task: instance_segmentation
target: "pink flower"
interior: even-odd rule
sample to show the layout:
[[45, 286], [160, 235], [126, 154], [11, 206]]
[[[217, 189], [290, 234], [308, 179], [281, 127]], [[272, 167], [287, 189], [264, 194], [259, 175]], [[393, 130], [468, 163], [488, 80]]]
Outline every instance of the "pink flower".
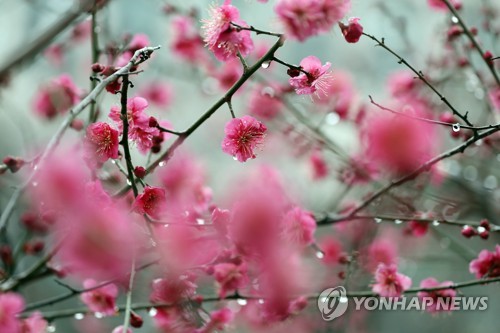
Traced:
[[137, 212], [143, 214], [147, 214], [156, 219], [160, 218], [162, 211], [164, 208], [166, 200], [165, 190], [157, 187], [145, 186], [143, 193], [139, 194], [136, 199], [134, 203], [134, 207]]
[[238, 50], [242, 56], [247, 56], [253, 50], [254, 46], [249, 31], [245, 30], [238, 30], [229, 23], [233, 22], [242, 26], [246, 26], [246, 22], [239, 20], [239, 12], [237, 8], [231, 5], [231, 0], [225, 0], [224, 4], [219, 7], [213, 7], [210, 11], [210, 18], [203, 21], [202, 32], [203, 37], [206, 44], [218, 60], [223, 61], [236, 57]]
[[415, 221], [410, 221], [408, 224], [407, 232], [412, 234], [413, 236], [417, 237], [421, 237], [425, 236], [429, 228], [429, 223], [425, 222]]
[[250, 116], [244, 116], [241, 118], [235, 118], [228, 122], [225, 127], [225, 133], [226, 135], [222, 143], [222, 151], [235, 157], [238, 161], [243, 162], [256, 157], [254, 150], [263, 144], [265, 133], [267, 129], [265, 125]]
[[293, 38], [303, 41], [312, 36], [327, 32], [332, 28], [332, 26], [342, 18], [350, 7], [350, 0], [279, 0], [275, 8], [275, 10], [281, 23], [284, 25], [286, 33]]
[[37, 311], [32, 314], [27, 318], [23, 320], [21, 332], [24, 333], [46, 333], [48, 324], [46, 320], [42, 317], [41, 313]]
[[148, 46], [150, 43], [149, 38], [146, 34], [138, 33], [140, 34], [135, 34], [132, 38], [128, 46], [129, 51], [133, 54], [134, 53], [138, 50]]
[[152, 284], [152, 292], [150, 296], [151, 303], [168, 303], [175, 304], [194, 295], [197, 285], [188, 278], [183, 276], [181, 277], [172, 277], [160, 279], [155, 279]]
[[128, 328], [126, 332], [124, 330], [124, 326], [122, 325], [115, 327], [112, 332], [113, 333], [133, 333], [131, 328]]
[[416, 88], [421, 84], [420, 80], [416, 79], [414, 74], [412, 72], [405, 70], [399, 70], [389, 75], [387, 82], [388, 89], [393, 97], [404, 97], [413, 94]]
[[309, 163], [311, 167], [313, 180], [318, 180], [326, 178], [328, 176], [329, 172], [328, 166], [321, 150], [317, 149], [311, 153], [309, 160]]
[[24, 302], [23, 298], [19, 294], [8, 292], [0, 295], [0, 332], [21, 333], [21, 323], [17, 316], [24, 308]]
[[[146, 153], [153, 145], [153, 137], [160, 135], [160, 131], [156, 128], [148, 126], [150, 117], [143, 112], [148, 106], [148, 101], [141, 97], [135, 97], [127, 100], [127, 117], [129, 125], [129, 130], [128, 137], [136, 143], [141, 153]], [[117, 126], [121, 133], [123, 130], [123, 122], [121, 118], [121, 107], [117, 106], [112, 106], [109, 116], [117, 125]]]
[[489, 91], [488, 96], [491, 104], [495, 110], [500, 111], [500, 88], [498, 87], [494, 88], [493, 88]]
[[149, 101], [159, 107], [165, 108], [171, 105], [173, 98], [174, 92], [172, 86], [164, 82], [160, 81], [155, 81], [148, 84], [147, 83], [141, 91], [141, 95], [145, 97]]
[[[75, 205], [74, 210], [70, 209], [61, 216], [56, 225], [57, 229], [55, 236], [57, 243], [62, 244], [57, 254], [57, 258], [69, 272], [80, 277], [90, 277], [100, 280], [104, 280], [122, 277], [130, 270], [131, 259], [137, 243], [138, 238], [133, 225], [123, 209], [116, 207], [105, 208], [89, 203], [82, 203], [81, 206]], [[80, 212], [75, 215], [75, 211]]]
[[234, 316], [233, 312], [227, 308], [223, 308], [210, 313], [210, 319], [207, 324], [203, 327], [195, 332], [197, 333], [208, 333], [222, 331], [224, 330], [225, 326], [233, 320]]
[[289, 79], [290, 85], [295, 88], [296, 94], [311, 94], [315, 93], [320, 96], [325, 95], [329, 85], [330, 85], [332, 78], [331, 72], [328, 71], [331, 65], [329, 62], [322, 65], [320, 60], [314, 56], [308, 56], [301, 61], [300, 65], [306, 73], [302, 72], [297, 76]]
[[302, 247], [308, 246], [314, 242], [314, 235], [316, 228], [316, 222], [311, 213], [307, 211], [303, 210], [299, 207], [295, 207], [286, 213], [282, 222], [282, 234], [287, 243], [288, 243]]
[[[365, 154], [378, 167], [387, 171], [398, 174], [411, 172], [428, 160], [433, 156], [438, 144], [438, 139], [436, 135], [435, 126], [418, 120], [402, 116], [395, 116], [387, 112], [379, 112], [373, 114], [371, 118], [365, 120], [366, 125], [362, 134], [365, 144]], [[428, 113], [418, 101], [407, 101], [404, 103], [398, 104], [396, 109], [404, 113], [406, 109], [414, 111], [409, 114], [424, 118], [429, 118]]]
[[394, 244], [386, 240], [381, 239], [379, 240], [375, 240], [368, 248], [366, 252], [366, 261], [365, 265], [367, 270], [371, 272], [376, 270], [380, 264], [391, 265], [397, 263], [397, 250]]
[[337, 239], [330, 237], [324, 239], [320, 242], [319, 247], [321, 248], [323, 255], [322, 262], [325, 264], [332, 265], [338, 263], [342, 253], [342, 245]]
[[375, 283], [372, 288], [372, 291], [384, 297], [396, 297], [400, 296], [406, 290], [410, 288], [412, 283], [411, 278], [397, 272], [397, 266], [393, 264], [391, 265], [380, 264], [377, 269], [375, 275]]
[[217, 282], [219, 286], [219, 297], [223, 298], [230, 292], [234, 291], [243, 287], [248, 283], [247, 270], [245, 264], [236, 265], [232, 263], [220, 263], [213, 266], [214, 273], [214, 277]]
[[119, 133], [108, 124], [103, 122], [98, 122], [92, 124], [87, 127], [86, 136], [86, 147], [91, 156], [95, 157], [99, 163], [103, 163], [109, 159], [117, 159], [119, 155], [118, 153], [119, 147]]
[[[431, 298], [433, 302], [427, 306], [425, 310], [432, 313], [439, 311], [449, 311], [454, 310], [453, 299], [456, 295], [456, 291], [452, 289], [442, 289], [442, 290], [426, 292], [419, 292], [418, 297], [423, 299], [426, 298]], [[429, 278], [422, 280], [420, 284], [420, 288], [432, 288], [439, 287], [452, 286], [454, 282], [450, 281], [446, 281], [439, 283], [435, 278], [429, 277]]]
[[172, 28], [173, 34], [171, 48], [174, 54], [187, 61], [195, 65], [199, 63], [205, 63], [207, 59], [202, 38], [198, 32], [193, 18], [184, 16], [177, 16], [172, 21]]
[[66, 74], [62, 74], [62, 75], [50, 81], [49, 83], [42, 86], [35, 97], [34, 106], [36, 113], [48, 119], [54, 118], [55, 116], [66, 112], [80, 100], [80, 91], [73, 82], [70, 76]]
[[[92, 311], [104, 315], [110, 316], [115, 314], [117, 310], [115, 302], [118, 295], [118, 289], [116, 285], [111, 283], [90, 291], [85, 292], [81, 294], [80, 298], [85, 305]], [[99, 283], [92, 279], [86, 279], [83, 283], [84, 288], [88, 289], [96, 287]]]
[[232, 87], [236, 81], [240, 78], [243, 73], [243, 69], [241, 64], [239, 60], [235, 58], [227, 61], [219, 68], [215, 70], [214, 77], [218, 80], [220, 88], [225, 91]]
[[251, 94], [248, 106], [248, 113], [252, 115], [262, 119], [269, 120], [273, 119], [280, 114], [284, 106], [282, 101], [280, 97], [278, 96], [280, 92], [277, 88], [269, 86], [270, 87], [265, 87], [261, 85], [257, 85], [254, 89]]
[[337, 70], [335, 72], [335, 79], [330, 80], [327, 88], [323, 96], [313, 95], [313, 101], [316, 103], [325, 105], [332, 111], [338, 114], [341, 119], [346, 119], [354, 103], [355, 90], [352, 77], [348, 72]]
[[482, 250], [479, 254], [478, 258], [472, 260], [469, 266], [469, 271], [473, 274], [475, 274], [477, 278], [490, 277], [495, 277], [500, 276], [500, 245], [496, 245], [494, 252], [490, 252], [486, 250]]
[[362, 35], [363, 31], [363, 28], [359, 22], [360, 19], [356, 17], [352, 17], [348, 19], [348, 24], [347, 26], [341, 23], [339, 23], [343, 35], [348, 43], [357, 43]]
[[[448, 10], [448, 8], [444, 1], [442, 0], [427, 0], [429, 6], [434, 9], [444, 11]], [[460, 9], [462, 5], [461, 1], [459, 0], [450, 0], [451, 5], [456, 9]]]

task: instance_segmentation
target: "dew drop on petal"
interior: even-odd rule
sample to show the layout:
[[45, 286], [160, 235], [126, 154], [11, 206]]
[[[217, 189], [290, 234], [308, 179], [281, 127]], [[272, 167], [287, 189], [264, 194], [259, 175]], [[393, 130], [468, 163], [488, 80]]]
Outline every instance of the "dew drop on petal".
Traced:
[[237, 156], [233, 156], [233, 160], [237, 161], [238, 160]]
[[459, 132], [461, 127], [460, 128], [460, 124], [458, 123], [456, 123], [452, 125], [452, 128], [453, 132]]
[[199, 219], [196, 219], [197, 224], [200, 225], [204, 225], [205, 223], [206, 222], [202, 219], [198, 218]]

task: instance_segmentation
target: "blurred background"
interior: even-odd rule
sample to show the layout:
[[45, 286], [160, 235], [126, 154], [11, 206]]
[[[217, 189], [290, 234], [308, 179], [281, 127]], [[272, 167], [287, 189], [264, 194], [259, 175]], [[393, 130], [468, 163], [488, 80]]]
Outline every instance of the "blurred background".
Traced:
[[[215, 78], [173, 56], [169, 49], [172, 38], [172, 18], [162, 10], [167, 3], [187, 11], [196, 7], [199, 17], [206, 18], [209, 1], [112, 0], [98, 15], [99, 37], [102, 44], [121, 40], [125, 34], [146, 33], [152, 45], [162, 45], [162, 49], [144, 67], [145, 72], [133, 77], [136, 95], [145, 84], [160, 81], [172, 86], [172, 102], [165, 108], [152, 105], [148, 112], [171, 123], [176, 130], [184, 130], [225, 93]], [[440, 82], [440, 91], [460, 109], [469, 111], [471, 119], [481, 122], [485, 107], [486, 92], [472, 70], [451, 70], [437, 65], [450, 50], [442, 46], [451, 18], [448, 13], [432, 11], [424, 0], [353, 0], [348, 16], [360, 17], [365, 32], [382, 39], [414, 66]], [[312, 181], [309, 159], [288, 139], [272, 133], [257, 159], [242, 164], [235, 161], [220, 149], [224, 126], [230, 117], [225, 105], [185, 142], [181, 149], [195, 156], [206, 167], [207, 183], [213, 190], [216, 202], [224, 202], [227, 189], [237, 187], [241, 179], [261, 165], [271, 165], [280, 171], [291, 197], [315, 213], [331, 212], [338, 213], [338, 201], [345, 203], [355, 201], [368, 192], [364, 187], [351, 189], [344, 199], [346, 187], [335, 175], [319, 181]], [[8, 83], [0, 88], [0, 156], [10, 155], [28, 157], [33, 156], [44, 147], [62, 119], [44, 120], [34, 114], [33, 100], [38, 88], [63, 72], [71, 75], [78, 87], [87, 92], [90, 86], [90, 38], [71, 44], [72, 27], [89, 19], [89, 14], [81, 14], [74, 23], [55, 38], [53, 42], [68, 46], [58, 63], [42, 52], [11, 72]], [[478, 144], [461, 155], [439, 166], [446, 176], [443, 184], [437, 188], [424, 183], [418, 201], [422, 209], [459, 209], [460, 213], [454, 217], [469, 221], [488, 217], [492, 223], [499, 223], [498, 208], [500, 193], [498, 186], [500, 155], [486, 154]], [[397, 60], [364, 36], [358, 44], [347, 44], [337, 26], [331, 32], [300, 43], [289, 40], [276, 56], [294, 65], [309, 54], [332, 63], [333, 72], [342, 71], [348, 72], [356, 89], [356, 106], [369, 105], [368, 94], [381, 103], [388, 99], [387, 79], [390, 74], [403, 69]], [[440, 280], [468, 281], [474, 277], [468, 271], [468, 263], [484, 248], [493, 249], [499, 237], [493, 233], [487, 242], [477, 238], [465, 241], [457, 229], [444, 226], [434, 227], [424, 239], [410, 239], [403, 237], [402, 226], [383, 224], [373, 230], [374, 236], [384, 238], [395, 244], [401, 257], [400, 270], [413, 278], [414, 286], [425, 277], [433, 276]], [[318, 332], [342, 331], [347, 332], [414, 332], [446, 330], [457, 332], [498, 332], [500, 302], [498, 285], [463, 289], [464, 295], [489, 296], [489, 310], [435, 315], [413, 311], [376, 311], [353, 315], [339, 323], [326, 323]], [[75, 8], [75, 2], [68, 0], [0, 0], [0, 65], [7, 63], [35, 40], [47, 29]], [[296, 97], [290, 102], [313, 122], [344, 151], [352, 155], [362, 149], [354, 124], [330, 117], [328, 121], [322, 121], [324, 113], [307, 97]], [[261, 30], [282, 31], [273, 11], [274, 1], [264, 4], [251, 0], [233, 0], [245, 21]], [[30, 285], [23, 293], [28, 300], [38, 300], [61, 292], [61, 288], [48, 279], [45, 284]], [[472, 26], [482, 27], [481, 7], [488, 1], [464, 0], [463, 17]], [[14, 187], [22, 180], [16, 175], [3, 175], [0, 179], [0, 209], [4, 207]], [[286, 82], [286, 70], [277, 64], [271, 64], [270, 68], [261, 70], [258, 77]], [[119, 103], [118, 96], [104, 93], [99, 100], [101, 119], [105, 118], [111, 106]], [[240, 116], [247, 113], [248, 93], [244, 91], [233, 98], [235, 113]], [[80, 324], [73, 319], [57, 322], [57, 332], [76, 332]], [[442, 139], [437, 150], [444, 151], [458, 142], [449, 139], [448, 130], [440, 128]], [[497, 40], [485, 36], [482, 40], [487, 50], [498, 51]], [[326, 157], [331, 168], [337, 170], [343, 166], [333, 154]], [[271, 45], [274, 38], [266, 36], [254, 36], [254, 42]], [[82, 136], [78, 131], [70, 131], [63, 140], [68, 143]], [[404, 187], [393, 193], [412, 196], [414, 189]], [[378, 202], [380, 211], [391, 212], [390, 203]], [[136, 332], [154, 332], [150, 322]], [[79, 303], [74, 300], [58, 305], [65, 308]], [[133, 159], [145, 162], [145, 157], [137, 153]], [[481, 61], [474, 54], [472, 60], [481, 68]], [[313, 303], [309, 310], [313, 319], [316, 309]], [[17, 220], [23, 209], [18, 209], [12, 219]], [[270, 128], [282, 128], [281, 124], [271, 123]], [[319, 234], [333, 232], [328, 226]], [[353, 290], [366, 290], [360, 285], [355, 285]], [[256, 82], [248, 82], [243, 88], [251, 86]], [[363, 223], [357, 223], [355, 227], [364, 228]]]

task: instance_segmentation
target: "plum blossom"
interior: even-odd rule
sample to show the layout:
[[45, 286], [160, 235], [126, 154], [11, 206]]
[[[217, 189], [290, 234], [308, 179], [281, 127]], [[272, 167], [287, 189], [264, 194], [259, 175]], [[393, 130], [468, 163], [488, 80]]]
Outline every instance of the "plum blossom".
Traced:
[[341, 23], [339, 23], [342, 33], [348, 43], [354, 43], [358, 42], [363, 32], [363, 28], [359, 22], [360, 18], [356, 17], [351, 17], [348, 21], [348, 25], [345, 25]]
[[48, 325], [47, 321], [43, 318], [40, 312], [36, 311], [36, 312], [32, 313], [29, 317], [23, 320], [21, 332], [24, 333], [47, 333], [46, 328], [47, 330]]
[[21, 333], [21, 323], [17, 316], [24, 308], [24, 301], [22, 297], [18, 294], [11, 292], [0, 294], [0, 331], [5, 332], [17, 333]]
[[145, 85], [141, 92], [141, 96], [155, 105], [159, 107], [165, 108], [172, 104], [173, 97], [174, 93], [173, 88], [170, 84], [160, 81], [154, 81]]
[[281, 23], [284, 25], [285, 31], [290, 37], [302, 41], [312, 36], [327, 32], [332, 28], [332, 26], [342, 18], [350, 7], [350, 0], [278, 0], [275, 11]]
[[367, 270], [372, 272], [375, 271], [380, 264], [389, 265], [397, 263], [397, 251], [396, 247], [393, 243], [383, 239], [379, 239], [372, 242], [366, 251], [366, 261], [365, 266]]
[[490, 90], [488, 94], [489, 100], [491, 104], [496, 111], [500, 111], [500, 89], [499, 87], [495, 87]]
[[330, 237], [326, 237], [320, 241], [319, 246], [322, 250], [323, 256], [321, 259], [323, 263], [329, 265], [333, 265], [338, 263], [342, 253], [342, 245], [337, 239]]
[[[433, 301], [429, 306], [428, 304], [425, 310], [432, 313], [440, 311], [449, 311], [454, 310], [452, 299], [456, 296], [457, 292], [452, 289], [441, 289], [443, 290], [421, 292], [417, 293], [419, 298], [426, 298], [430, 297]], [[420, 288], [432, 288], [439, 287], [452, 286], [455, 284], [451, 281], [446, 281], [439, 283], [435, 278], [429, 277], [429, 278], [422, 280], [420, 284]]]
[[152, 291], [150, 295], [150, 299], [152, 303], [170, 303], [174, 304], [192, 296], [196, 292], [197, 285], [190, 280], [189, 277], [181, 276], [183, 277], [177, 277], [172, 276], [165, 278], [155, 279], [152, 284]]
[[482, 250], [479, 254], [478, 258], [471, 261], [469, 267], [469, 271], [473, 274], [475, 274], [477, 278], [490, 277], [495, 277], [500, 276], [500, 245], [495, 245], [495, 251], [491, 252], [487, 250]]
[[309, 163], [311, 168], [312, 174], [312, 179], [315, 180], [319, 180], [323, 179], [327, 177], [329, 173], [329, 169], [323, 153], [320, 149], [315, 149], [311, 154], [309, 158]]
[[235, 118], [228, 122], [225, 127], [225, 137], [222, 143], [222, 151], [235, 157], [238, 161], [243, 162], [256, 157], [255, 152], [256, 149], [263, 144], [265, 136], [267, 130], [266, 126], [251, 116], [244, 116], [241, 118]]
[[[90, 310], [94, 312], [100, 313], [104, 315], [110, 316], [115, 314], [117, 310], [116, 305], [116, 299], [118, 295], [118, 289], [116, 285], [111, 283], [95, 289], [82, 293], [80, 297], [83, 303], [87, 305]], [[86, 279], [83, 283], [84, 288], [87, 289], [93, 288], [99, 285], [95, 280], [91, 279]]]
[[246, 265], [244, 264], [237, 265], [232, 263], [220, 263], [213, 266], [213, 274], [216, 281], [219, 287], [219, 297], [224, 298], [228, 293], [236, 290], [245, 286], [248, 282], [247, 272]]
[[274, 119], [278, 115], [280, 114], [284, 106], [282, 101], [279, 95], [281, 92], [279, 88], [271, 86], [265, 87], [261, 85], [257, 85], [252, 91], [248, 105], [248, 113], [258, 118], [268, 120]]
[[37, 114], [45, 118], [50, 119], [54, 118], [56, 115], [65, 113], [80, 100], [80, 91], [68, 74], [63, 74], [60, 76], [53, 79], [48, 83], [42, 86], [35, 96], [34, 104], [34, 108]]
[[[443, 0], [427, 0], [429, 6], [435, 10], [446, 11], [448, 10], [448, 8], [446, 4]], [[450, 0], [451, 5], [456, 9], [460, 9], [462, 7], [462, 3], [461, 0]]]
[[217, 59], [221, 61], [226, 61], [237, 56], [238, 51], [243, 56], [247, 56], [253, 50], [254, 45], [250, 35], [250, 31], [237, 29], [231, 25], [231, 21], [241, 26], [246, 26], [246, 23], [240, 19], [239, 11], [235, 6], [231, 5], [231, 0], [225, 0], [224, 5], [210, 8], [210, 18], [203, 21], [202, 32], [203, 39], [208, 47], [214, 54]]
[[412, 283], [411, 278], [402, 274], [397, 272], [397, 266], [394, 264], [388, 265], [384, 264], [380, 264], [377, 269], [375, 273], [375, 283], [372, 287], [372, 291], [384, 297], [396, 297], [400, 296], [406, 290], [410, 288]]
[[157, 187], [145, 186], [143, 193], [139, 194], [136, 199], [134, 203], [134, 207], [136, 211], [142, 214], [147, 214], [156, 219], [160, 218], [165, 205], [166, 199], [165, 190]]
[[172, 27], [173, 33], [172, 42], [170, 45], [173, 52], [175, 54], [186, 61], [195, 65], [200, 62], [205, 63], [207, 59], [207, 56], [204, 49], [204, 42], [197, 29], [193, 18], [184, 16], [177, 16], [172, 21]]
[[328, 87], [331, 84], [332, 76], [329, 70], [331, 65], [328, 61], [323, 66], [320, 60], [314, 56], [308, 56], [301, 61], [300, 65], [303, 71], [307, 72], [307, 74], [302, 72], [297, 76], [290, 78], [289, 81], [290, 85], [294, 88], [297, 94], [317, 94], [318, 96], [322, 96], [326, 95]]
[[[129, 130], [128, 137], [137, 144], [138, 148], [141, 153], [145, 153], [150, 150], [153, 145], [154, 145], [153, 138], [160, 135], [160, 132], [157, 128], [149, 126], [150, 117], [143, 112], [148, 106], [148, 101], [141, 97], [134, 97], [127, 100], [127, 117], [129, 125]], [[120, 106], [112, 106], [109, 116], [116, 124], [121, 133], [123, 130], [123, 122], [121, 118], [121, 110]]]
[[225, 326], [232, 321], [234, 317], [234, 313], [230, 309], [226, 308], [221, 309], [217, 310], [210, 313], [210, 320], [206, 323], [204, 327], [196, 331], [196, 333], [209, 333], [214, 332], [223, 331]]
[[314, 242], [314, 235], [316, 228], [316, 222], [313, 216], [310, 212], [304, 210], [299, 207], [294, 207], [285, 214], [282, 223], [282, 235], [285, 240], [291, 244], [303, 247], [310, 245]]
[[119, 155], [118, 151], [119, 149], [119, 132], [113, 128], [109, 124], [102, 122], [98, 122], [92, 124], [87, 127], [85, 144], [86, 142], [86, 149], [90, 156], [94, 157], [99, 163], [103, 163], [109, 159], [117, 159]]

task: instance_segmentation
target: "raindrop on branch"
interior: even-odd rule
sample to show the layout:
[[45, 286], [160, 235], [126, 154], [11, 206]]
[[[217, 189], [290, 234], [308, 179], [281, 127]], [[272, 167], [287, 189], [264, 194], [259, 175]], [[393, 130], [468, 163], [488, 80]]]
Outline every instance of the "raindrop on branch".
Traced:
[[262, 63], [261, 67], [264, 69], [266, 69], [270, 67], [270, 61], [266, 61]]
[[456, 123], [452, 125], [452, 128], [453, 132], [459, 132], [461, 128], [459, 123]]

